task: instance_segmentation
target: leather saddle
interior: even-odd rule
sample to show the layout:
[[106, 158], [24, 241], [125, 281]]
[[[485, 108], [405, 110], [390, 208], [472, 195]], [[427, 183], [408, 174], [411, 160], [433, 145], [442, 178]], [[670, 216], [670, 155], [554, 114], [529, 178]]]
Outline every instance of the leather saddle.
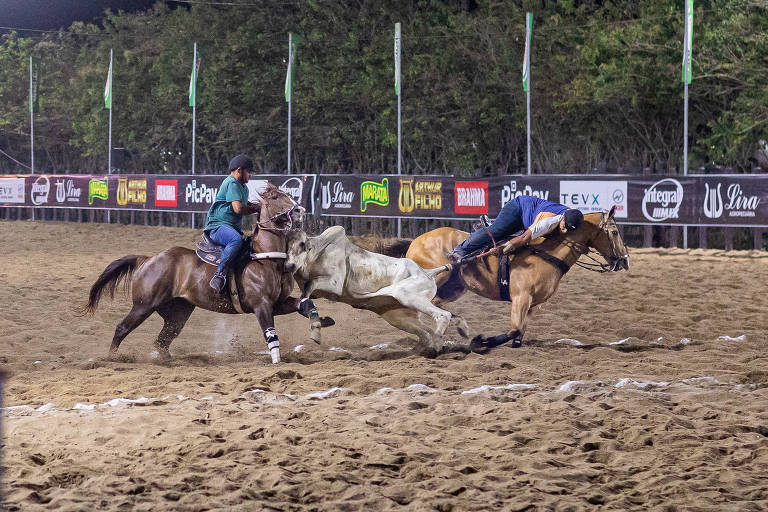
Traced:
[[[220, 262], [222, 253], [224, 246], [219, 245], [212, 241], [205, 231], [202, 234], [202, 238], [196, 245], [195, 252], [199, 259], [206, 263], [214, 266], [218, 266]], [[245, 237], [243, 247], [240, 254], [235, 256], [235, 260], [239, 259], [244, 252], [250, 252], [251, 241], [251, 237]]]

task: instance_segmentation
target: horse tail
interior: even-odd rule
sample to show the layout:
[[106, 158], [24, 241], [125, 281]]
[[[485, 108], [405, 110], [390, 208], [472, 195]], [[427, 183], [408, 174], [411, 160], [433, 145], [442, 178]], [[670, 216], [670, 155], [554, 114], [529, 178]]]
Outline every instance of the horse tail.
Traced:
[[[110, 263], [93, 284], [90, 290], [88, 303], [81, 309], [82, 315], [94, 313], [105, 290], [109, 294], [110, 298], [114, 298], [115, 291], [121, 282], [132, 276], [135, 270], [151, 257], [136, 255], [129, 255], [121, 258]], [[125, 280], [126, 289], [130, 281]]]
[[414, 239], [395, 239], [394, 241], [382, 240], [377, 243], [373, 249], [374, 252], [392, 257], [401, 258], [405, 256], [413, 240]]

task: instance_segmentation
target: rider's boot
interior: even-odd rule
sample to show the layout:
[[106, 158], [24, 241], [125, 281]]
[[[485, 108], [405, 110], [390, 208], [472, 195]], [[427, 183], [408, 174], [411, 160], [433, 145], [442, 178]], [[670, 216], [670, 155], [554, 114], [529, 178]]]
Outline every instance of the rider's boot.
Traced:
[[214, 275], [210, 281], [209, 285], [220, 294], [222, 292], [226, 284], [226, 275], [224, 272], [220, 272], [216, 271]]

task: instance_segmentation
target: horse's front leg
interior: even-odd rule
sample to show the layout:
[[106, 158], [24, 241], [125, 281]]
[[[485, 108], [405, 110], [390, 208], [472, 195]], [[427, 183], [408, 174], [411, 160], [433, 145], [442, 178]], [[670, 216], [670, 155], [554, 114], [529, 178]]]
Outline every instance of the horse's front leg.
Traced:
[[305, 297], [299, 298], [288, 297], [282, 302], [278, 303], [275, 307], [274, 315], [281, 315], [297, 312], [310, 320], [310, 338], [315, 342], [321, 344], [321, 328], [335, 325], [335, 321], [330, 317], [320, 317], [317, 308], [311, 299]]
[[485, 354], [491, 349], [502, 344], [506, 343], [511, 340], [513, 349], [522, 347], [522, 340], [526, 326], [528, 313], [531, 308], [532, 296], [527, 293], [517, 293], [511, 300], [511, 318], [510, 329], [508, 332], [492, 337], [486, 338], [481, 335], [476, 336], [470, 343], [470, 351]]
[[265, 303], [254, 308], [254, 312], [259, 322], [261, 328], [264, 334], [265, 339], [273, 364], [279, 363], [280, 359], [279, 340], [274, 325], [274, 318], [272, 306]]

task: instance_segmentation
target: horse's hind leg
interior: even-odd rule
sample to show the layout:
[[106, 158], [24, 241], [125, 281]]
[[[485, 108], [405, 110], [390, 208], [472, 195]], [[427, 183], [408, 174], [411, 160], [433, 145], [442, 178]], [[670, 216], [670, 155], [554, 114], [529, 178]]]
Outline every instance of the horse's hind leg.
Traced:
[[116, 327], [115, 332], [109, 351], [109, 355], [114, 355], [117, 351], [123, 339], [148, 318], [153, 312], [153, 308], [146, 306], [140, 306], [134, 305], [130, 312], [128, 314]]
[[186, 300], [181, 298], [175, 298], [160, 305], [157, 309], [158, 314], [164, 319], [164, 325], [159, 334], [154, 344], [161, 360], [170, 360], [169, 347], [171, 343], [178, 335], [183, 328], [186, 322], [195, 308], [196, 307]]

